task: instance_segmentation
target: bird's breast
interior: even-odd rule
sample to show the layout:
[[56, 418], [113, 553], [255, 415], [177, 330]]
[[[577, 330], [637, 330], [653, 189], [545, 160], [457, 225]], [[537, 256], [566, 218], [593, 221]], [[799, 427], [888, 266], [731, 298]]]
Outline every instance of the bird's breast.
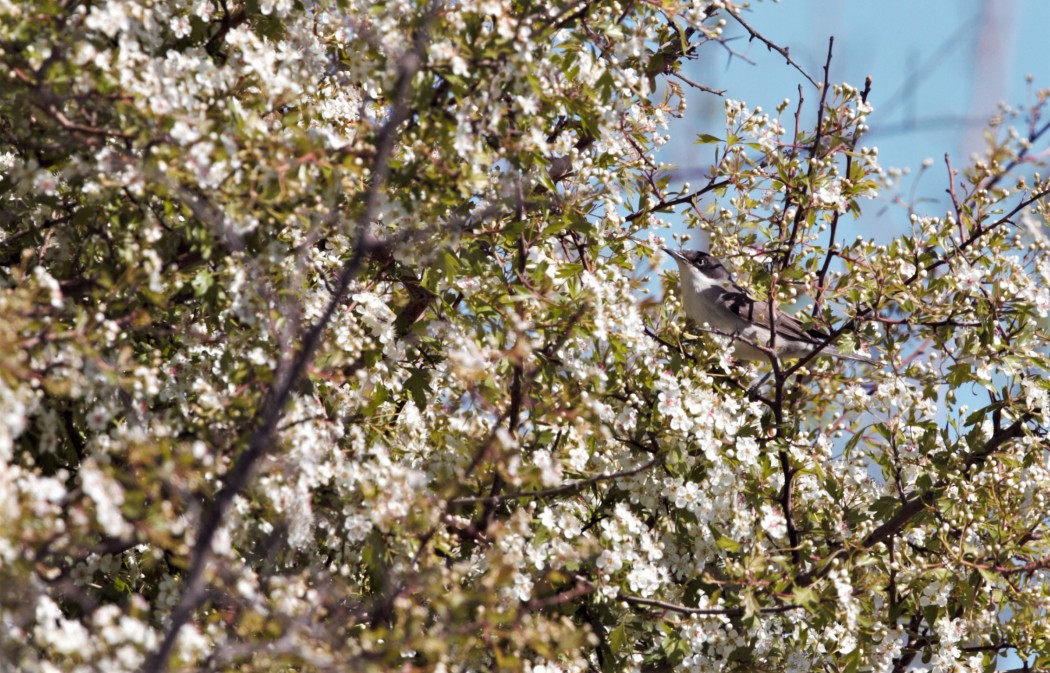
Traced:
[[721, 286], [713, 283], [700, 281], [692, 283], [690, 291], [685, 292], [683, 297], [686, 313], [698, 323], [708, 323], [711, 327], [723, 332], [730, 333], [739, 331], [744, 323], [737, 315], [725, 307], [721, 300], [725, 290]]

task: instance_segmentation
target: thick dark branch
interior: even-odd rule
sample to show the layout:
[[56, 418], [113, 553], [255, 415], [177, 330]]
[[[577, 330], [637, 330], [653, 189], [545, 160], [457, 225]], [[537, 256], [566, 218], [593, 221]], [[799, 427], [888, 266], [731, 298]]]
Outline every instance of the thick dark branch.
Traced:
[[246, 21], [249, 17], [248, 13], [244, 7], [241, 7], [231, 13], [226, 5], [226, 2], [222, 2], [223, 13], [219, 27], [216, 31], [209, 39], [205, 46], [206, 52], [213, 57], [218, 56], [222, 48], [225, 43], [225, 39], [230, 30], [238, 27]]
[[922, 511], [933, 504], [939, 489], [931, 489], [923, 493], [911, 497], [888, 519], [865, 538], [861, 544], [862, 548], [869, 548], [880, 542], [884, 542], [901, 531], [904, 527]]
[[918, 636], [918, 631], [922, 623], [924, 616], [922, 610], [917, 610], [910, 618], [905, 630], [909, 640], [907, 644], [903, 649], [899, 657], [894, 660], [894, 666], [891, 673], [902, 673], [907, 670], [913, 660], [920, 649], [919, 641], [925, 641], [925, 639]]
[[792, 508], [793, 478], [795, 471], [791, 466], [787, 451], [779, 450], [778, 456], [784, 480], [784, 484], [780, 496], [780, 504], [785, 521], [792, 559], [797, 568], [801, 562], [800, 541], [798, 529], [794, 521], [794, 514]]
[[996, 452], [1007, 442], [1023, 435], [1025, 423], [1032, 419], [1027, 413], [1006, 428], [997, 428], [992, 437], [979, 450], [972, 453], [967, 458], [965, 465], [967, 470], [971, 467], [981, 464], [989, 457]]
[[142, 670], [146, 672], [164, 672], [182, 626], [187, 623], [206, 592], [204, 573], [212, 553], [212, 544], [235, 498], [249, 483], [259, 462], [272, 445], [274, 434], [288, 401], [319, 346], [330, 322], [352, 281], [356, 277], [367, 258], [380, 246], [371, 236], [370, 225], [378, 209], [380, 191], [384, 188], [399, 127], [409, 114], [408, 98], [413, 78], [420, 65], [423, 46], [421, 36], [415, 49], [404, 56], [400, 65], [400, 74], [389, 119], [377, 134], [371, 182], [365, 195], [364, 207], [358, 219], [358, 238], [353, 255], [346, 261], [338, 277], [334, 292], [322, 316], [303, 334], [300, 347], [290, 361], [280, 366], [274, 383], [259, 410], [245, 450], [239, 456], [227, 475], [211, 506], [202, 517], [190, 566], [185, 576], [182, 595], [172, 614], [171, 619], [160, 645], [147, 659]]
[[[520, 354], [514, 363], [510, 391], [510, 402], [507, 431], [513, 437], [517, 436], [524, 399], [524, 365]], [[517, 275], [520, 283], [527, 285], [526, 275], [527, 271], [528, 245], [524, 233], [518, 236], [517, 265]], [[499, 499], [485, 503], [475, 527], [483, 532], [487, 530], [495, 511], [495, 507]], [[502, 473], [498, 469], [494, 471], [489, 494], [490, 498], [497, 498], [505, 483]], [[521, 220], [524, 215], [524, 197], [521, 191], [521, 181], [518, 180], [517, 219]], [[526, 312], [524, 301], [515, 301], [515, 311], [520, 321], [525, 322]], [[515, 352], [524, 337], [520, 334], [516, 334]]]
[[1032, 573], [1038, 571], [1050, 569], [1050, 557], [1045, 557], [1035, 560], [1023, 565], [1011, 566], [996, 565], [989, 568], [1003, 575], [1023, 574]]
[[[885, 521], [860, 542], [859, 549], [866, 550], [881, 542], [886, 542], [899, 533], [918, 515], [932, 505], [948, 485], [948, 479], [941, 479], [934, 485], [920, 493], [912, 495]], [[965, 462], [966, 469], [981, 462], [997, 451], [1009, 441], [1023, 435], [1025, 423], [1030, 419], [1023, 417], [1007, 427], [998, 429], [986, 443], [968, 456]], [[807, 586], [824, 577], [832, 568], [832, 563], [834, 559], [846, 553], [845, 549], [839, 548], [819, 568], [799, 576], [795, 583], [800, 586]]]
[[528, 612], [534, 612], [571, 602], [583, 596], [589, 595], [595, 591], [595, 587], [592, 583], [577, 575], [573, 588], [545, 598], [534, 598], [529, 600], [524, 606], [524, 610]]

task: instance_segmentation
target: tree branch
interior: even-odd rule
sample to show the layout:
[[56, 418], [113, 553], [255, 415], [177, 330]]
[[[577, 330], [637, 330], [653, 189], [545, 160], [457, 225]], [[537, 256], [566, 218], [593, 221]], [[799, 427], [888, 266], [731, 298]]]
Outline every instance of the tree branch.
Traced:
[[[636, 596], [620, 591], [617, 595], [618, 599], [629, 604], [656, 608], [677, 613], [691, 615], [740, 617], [746, 615], [746, 610], [742, 608], [693, 608], [663, 601]], [[757, 611], [761, 614], [775, 614], [787, 612], [803, 608], [799, 605], [782, 605], [773, 607], [761, 608]]]
[[[837, 210], [832, 218], [829, 229], [828, 249], [818, 275], [812, 315], [815, 317], [819, 315], [825, 289], [826, 278], [832, 259], [835, 255], [835, 240], [837, 233], [837, 228], [841, 214]], [[848, 179], [852, 172], [852, 163], [858, 134], [853, 134], [850, 145], [850, 152], [846, 154], [845, 175]], [[872, 79], [869, 75], [865, 81], [865, 85], [861, 95], [861, 101], [866, 103], [871, 92], [872, 86]]]
[[698, 197], [706, 193], [726, 186], [730, 184], [730, 180], [724, 180], [716, 183], [713, 177], [705, 186], [689, 194], [679, 197], [673, 199], [663, 200], [652, 206], [635, 212], [630, 214], [625, 217], [625, 222], [632, 222], [651, 213], [664, 210], [685, 203], [690, 203]]
[[478, 504], [497, 504], [504, 501], [525, 498], [535, 499], [577, 492], [593, 484], [633, 476], [656, 466], [661, 461], [660, 457], [653, 460], [639, 467], [614, 473], [598, 475], [559, 486], [535, 491], [522, 491], [485, 497], [466, 497], [449, 500], [447, 505], [452, 506]]
[[769, 50], [774, 51], [784, 57], [787, 63], [793, 67], [809, 81], [814, 86], [819, 88], [819, 84], [797, 63], [790, 57], [788, 48], [780, 47], [765, 37], [742, 19], [737, 9], [727, 2], [725, 11], [737, 21], [750, 35], [751, 40], [756, 39], [766, 45]]
[[258, 463], [271, 447], [274, 434], [288, 400], [319, 346], [330, 322], [351, 283], [367, 259], [379, 245], [371, 236], [370, 224], [378, 210], [379, 196], [390, 170], [390, 161], [400, 126], [409, 114], [408, 96], [413, 78], [420, 66], [425, 39], [421, 30], [415, 48], [407, 53], [402, 59], [390, 116], [377, 134], [371, 182], [365, 194], [364, 207], [358, 219], [358, 238], [353, 255], [346, 261], [338, 277], [335, 290], [322, 315], [302, 336], [300, 347], [291, 360], [278, 367], [277, 378], [260, 407], [245, 450], [240, 454], [225, 478], [210, 507], [202, 517], [190, 566], [185, 576], [183, 592], [172, 613], [170, 621], [158, 647], [147, 657], [142, 672], [164, 672], [180, 631], [204, 597], [206, 590], [204, 572], [212, 555], [212, 544], [235, 498], [250, 483]]
[[[920, 493], [911, 496], [883, 523], [862, 540], [859, 546], [860, 550], [867, 550], [881, 542], [885, 542], [902, 531], [919, 513], [930, 507], [949, 484], [947, 479], [941, 479], [934, 485]], [[984, 460], [1007, 442], [1022, 435], [1024, 426], [1028, 419], [1022, 417], [1006, 428], [998, 430], [980, 449], [970, 454], [964, 462], [967, 468]], [[832, 568], [834, 559], [846, 553], [846, 549], [838, 548], [819, 568], [799, 576], [794, 583], [799, 586], [807, 586], [827, 575]]]
[[[823, 138], [823, 124], [827, 95], [830, 88], [829, 73], [833, 50], [834, 37], [830, 37], [829, 42], [826, 61], [823, 69], [824, 75], [823, 84], [820, 88], [815, 135], [809, 152], [810, 158], [806, 184], [812, 189], [812, 184], [821, 150], [821, 142]], [[799, 229], [808, 209], [807, 193], [803, 191], [797, 204], [789, 238], [783, 252], [781, 267], [782, 271], [788, 268], [792, 250], [796, 242]], [[782, 213], [786, 214], [788, 210], [786, 203]], [[781, 236], [784, 230], [781, 225]]]

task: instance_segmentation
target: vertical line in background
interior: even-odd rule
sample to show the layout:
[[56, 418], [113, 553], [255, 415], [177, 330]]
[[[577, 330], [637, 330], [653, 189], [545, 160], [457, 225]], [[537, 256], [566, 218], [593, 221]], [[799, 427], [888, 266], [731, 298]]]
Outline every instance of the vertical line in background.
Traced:
[[[1009, 96], [1012, 82], [1010, 74], [1016, 43], [1017, 0], [982, 0], [979, 17], [974, 26], [971, 98], [968, 117], [974, 119], [988, 119], [996, 113], [998, 104]], [[984, 147], [984, 125], [967, 125], [961, 145], [966, 157]]]

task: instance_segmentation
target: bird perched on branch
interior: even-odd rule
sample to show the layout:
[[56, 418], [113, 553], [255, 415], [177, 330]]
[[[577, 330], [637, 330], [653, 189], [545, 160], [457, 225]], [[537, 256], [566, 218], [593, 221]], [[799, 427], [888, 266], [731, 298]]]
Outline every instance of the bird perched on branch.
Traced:
[[[680, 274], [682, 300], [686, 314], [699, 325], [707, 325], [713, 332], [733, 338], [734, 357], [741, 360], [770, 360], [773, 352], [780, 358], [802, 358], [819, 349], [819, 354], [876, 365], [876, 360], [860, 355], [842, 353], [828, 343], [829, 336], [814, 329], [807, 329], [792, 316], [778, 309], [771, 321], [768, 302], [756, 302], [740, 287], [734, 283], [731, 274], [717, 258], [703, 251], [665, 249], [677, 262]], [[771, 332], [774, 328], [776, 339], [771, 341]]]

